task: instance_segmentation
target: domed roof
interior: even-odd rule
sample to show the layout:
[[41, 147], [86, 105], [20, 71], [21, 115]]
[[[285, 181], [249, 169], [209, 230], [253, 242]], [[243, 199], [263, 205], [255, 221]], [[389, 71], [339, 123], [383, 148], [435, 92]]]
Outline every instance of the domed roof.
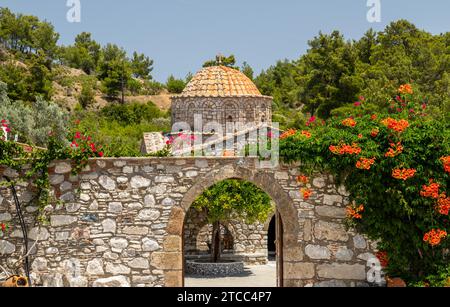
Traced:
[[263, 96], [252, 81], [240, 71], [224, 66], [213, 66], [204, 68], [196, 74], [188, 84], [182, 93], [180, 97], [250, 97]]

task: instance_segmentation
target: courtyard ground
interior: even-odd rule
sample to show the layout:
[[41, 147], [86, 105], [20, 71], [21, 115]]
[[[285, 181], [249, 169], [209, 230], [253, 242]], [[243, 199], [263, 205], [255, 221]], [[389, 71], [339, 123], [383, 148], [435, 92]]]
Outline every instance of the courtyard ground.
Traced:
[[245, 266], [245, 273], [239, 276], [216, 278], [201, 278], [189, 276], [186, 276], [185, 281], [185, 286], [188, 287], [276, 287], [276, 262], [270, 262], [266, 265], [256, 266]]

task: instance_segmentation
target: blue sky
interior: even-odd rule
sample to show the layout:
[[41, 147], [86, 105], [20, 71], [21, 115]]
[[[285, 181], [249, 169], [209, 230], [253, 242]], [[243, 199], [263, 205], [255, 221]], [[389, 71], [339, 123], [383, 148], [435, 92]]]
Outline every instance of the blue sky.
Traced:
[[436, 34], [450, 30], [450, 0], [381, 0], [382, 10], [381, 23], [369, 23], [366, 18], [367, 11], [366, 0], [181, 0], [81, 0], [81, 23], [69, 23], [66, 18], [67, 11], [66, 0], [0, 0], [0, 6], [9, 8], [16, 12], [36, 15], [53, 23], [61, 35], [60, 43], [71, 44], [76, 34], [85, 31], [91, 32], [96, 40], [103, 44], [112, 42], [124, 47], [129, 52], [136, 50], [146, 54], [155, 60], [154, 78], [164, 82], [171, 73], [180, 78], [186, 76], [188, 72], [196, 72], [205, 60], [212, 58], [218, 53], [235, 54], [239, 63], [246, 61], [258, 72], [272, 65], [279, 59], [296, 59], [307, 50], [307, 41], [317, 35], [319, 31], [328, 32], [338, 28], [347, 38], [359, 38], [371, 27], [380, 31], [391, 21], [403, 18], [412, 21], [420, 28]]

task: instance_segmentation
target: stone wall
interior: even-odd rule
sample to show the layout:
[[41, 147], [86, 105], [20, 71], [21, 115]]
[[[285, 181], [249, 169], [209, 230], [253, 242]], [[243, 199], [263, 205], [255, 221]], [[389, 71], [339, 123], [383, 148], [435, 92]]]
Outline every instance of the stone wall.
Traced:
[[[240, 220], [234, 220], [222, 224], [222, 245], [223, 251], [222, 258], [226, 259], [243, 261], [249, 265], [267, 264], [268, 260], [267, 235], [267, 230], [264, 224], [260, 223], [248, 224], [244, 221]], [[184, 247], [185, 255], [191, 259], [206, 258], [210, 255], [210, 251], [212, 232], [212, 225], [208, 223], [207, 219], [204, 213], [192, 208], [187, 213], [184, 229]]]
[[[49, 223], [39, 227], [33, 221], [37, 208], [30, 206], [25, 207], [31, 250], [33, 281], [35, 285], [56, 286], [183, 286], [183, 262], [182, 241], [184, 220], [192, 202], [206, 189], [221, 180], [236, 178], [251, 181], [269, 194], [276, 204], [284, 225], [283, 246], [284, 286], [328, 285], [344, 285], [351, 286], [365, 284], [367, 270], [367, 259], [372, 257], [375, 245], [344, 227], [345, 207], [348, 200], [344, 189], [336, 189], [330, 176], [318, 175], [314, 180], [312, 186], [315, 195], [307, 202], [302, 199], [296, 179], [298, 172], [294, 166], [281, 166], [277, 169], [257, 169], [258, 159], [217, 158], [137, 158], [133, 159], [106, 159], [90, 160], [87, 169], [78, 176], [71, 176], [69, 163], [62, 161], [53, 163], [49, 170], [55, 195], [60, 196], [64, 203], [49, 206], [45, 209], [51, 217]], [[10, 230], [0, 240], [0, 264], [11, 271], [22, 253], [23, 242], [11, 195], [8, 189], [2, 187], [0, 191], [0, 220], [10, 223]], [[25, 204], [33, 198], [31, 185], [25, 181], [18, 185], [21, 202]], [[8, 169], [2, 169], [1, 174], [14, 178], [19, 175]]]
[[212, 122], [216, 122], [222, 125], [223, 131], [226, 131], [226, 123], [240, 123], [244, 124], [251, 123], [269, 123], [272, 118], [272, 99], [269, 97], [262, 96], [260, 97], [196, 97], [173, 97], [172, 110], [172, 123], [184, 122], [189, 124], [192, 130], [194, 130], [194, 113], [202, 116], [203, 125]]

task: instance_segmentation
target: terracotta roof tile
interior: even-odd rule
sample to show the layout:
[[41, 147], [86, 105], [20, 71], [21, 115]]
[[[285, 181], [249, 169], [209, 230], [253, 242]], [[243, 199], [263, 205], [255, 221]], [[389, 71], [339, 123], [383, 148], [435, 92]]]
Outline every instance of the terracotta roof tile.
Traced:
[[249, 78], [239, 71], [225, 66], [214, 66], [205, 68], [196, 74], [188, 84], [180, 97], [232, 97], [236, 96], [241, 97], [249, 97], [262, 96], [262, 95], [256, 86]]

